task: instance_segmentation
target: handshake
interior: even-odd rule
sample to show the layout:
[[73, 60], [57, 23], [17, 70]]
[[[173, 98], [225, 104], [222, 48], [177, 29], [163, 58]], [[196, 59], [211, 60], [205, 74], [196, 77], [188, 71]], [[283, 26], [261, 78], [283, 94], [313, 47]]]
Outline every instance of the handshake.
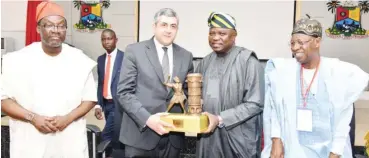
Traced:
[[49, 117], [45, 116], [34, 114], [33, 118], [30, 121], [31, 124], [42, 133], [46, 134], [51, 133], [55, 133], [59, 131], [63, 131], [69, 124], [73, 122], [73, 121], [68, 115], [60, 116]]

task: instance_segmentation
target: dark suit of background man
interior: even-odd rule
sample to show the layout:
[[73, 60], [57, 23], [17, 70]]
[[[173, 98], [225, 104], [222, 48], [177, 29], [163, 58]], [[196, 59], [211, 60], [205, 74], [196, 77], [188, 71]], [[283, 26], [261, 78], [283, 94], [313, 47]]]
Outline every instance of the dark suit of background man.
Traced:
[[[104, 112], [106, 123], [104, 128], [102, 132], [102, 140], [111, 140], [111, 144], [106, 150], [105, 157], [111, 157], [113, 149], [120, 149], [119, 135], [121, 119], [121, 112], [120, 108], [114, 107], [118, 104], [115, 104], [116, 100], [115, 95], [117, 91], [117, 84], [119, 79], [119, 75], [121, 67], [124, 53], [116, 48], [116, 44], [118, 40], [114, 31], [110, 29], [107, 29], [102, 32], [101, 37], [102, 46], [107, 52], [98, 57], [98, 90], [97, 94], [98, 98], [98, 103], [100, 106], [95, 107], [95, 115], [97, 119], [103, 119], [102, 111]], [[102, 108], [101, 110], [100, 105]]]
[[[179, 157], [180, 150], [184, 144], [184, 133], [167, 132], [163, 126], [173, 127], [173, 124], [168, 124], [160, 120], [160, 116], [165, 112], [171, 98], [171, 94], [167, 88], [163, 84], [167, 79], [168, 75], [173, 77], [178, 76], [184, 86], [185, 77], [188, 73], [193, 71], [192, 54], [188, 51], [173, 43], [178, 29], [178, 19], [176, 13], [171, 9], [166, 8], [160, 10], [155, 14], [153, 27], [154, 33], [154, 37], [149, 40], [129, 45], [126, 49], [118, 89], [117, 97], [119, 104], [123, 109], [123, 117], [121, 126], [120, 139], [125, 146], [125, 157], [146, 157], [175, 158]], [[182, 112], [181, 107], [176, 104], [170, 112]]]

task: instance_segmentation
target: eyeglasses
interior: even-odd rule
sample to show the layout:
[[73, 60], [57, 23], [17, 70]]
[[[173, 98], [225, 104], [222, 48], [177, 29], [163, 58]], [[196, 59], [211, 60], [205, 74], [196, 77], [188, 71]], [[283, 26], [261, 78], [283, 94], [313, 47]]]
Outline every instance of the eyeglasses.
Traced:
[[295, 46], [296, 42], [299, 46], [302, 46], [306, 44], [311, 41], [313, 40], [311, 38], [310, 40], [304, 41], [299, 40], [297, 41], [290, 41], [289, 46]]
[[44, 24], [43, 26], [46, 30], [50, 31], [56, 28], [58, 32], [59, 31], [64, 31], [68, 28], [67, 27], [66, 25], [59, 25], [57, 26], [49, 24]]

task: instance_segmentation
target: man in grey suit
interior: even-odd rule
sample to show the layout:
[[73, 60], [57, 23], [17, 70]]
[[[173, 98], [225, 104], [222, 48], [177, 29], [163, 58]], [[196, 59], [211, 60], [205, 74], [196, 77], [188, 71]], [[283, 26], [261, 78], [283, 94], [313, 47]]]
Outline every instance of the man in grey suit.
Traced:
[[[117, 96], [119, 104], [124, 109], [119, 140], [125, 145], [125, 157], [158, 157], [162, 158], [166, 157], [171, 158], [179, 157], [180, 150], [184, 144], [184, 133], [169, 132], [163, 128], [168, 127], [174, 128], [173, 125], [160, 120], [160, 116], [164, 115], [172, 94], [168, 88], [163, 84], [169, 76], [171, 81], [176, 75], [180, 79], [185, 88], [185, 78], [188, 73], [193, 72], [192, 53], [173, 43], [178, 29], [178, 18], [176, 12], [171, 9], [165, 8], [160, 10], [155, 14], [153, 27], [154, 33], [154, 37], [149, 40], [129, 45], [126, 49], [118, 85]], [[182, 113], [180, 106], [175, 105], [169, 113]]]

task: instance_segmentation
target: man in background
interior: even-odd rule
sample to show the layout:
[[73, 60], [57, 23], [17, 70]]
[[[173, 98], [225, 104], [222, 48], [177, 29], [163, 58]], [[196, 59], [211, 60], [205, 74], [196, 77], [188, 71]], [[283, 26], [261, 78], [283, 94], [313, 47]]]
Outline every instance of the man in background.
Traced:
[[49, 158], [54, 157], [77, 158], [88, 158], [88, 150], [85, 114], [96, 105], [96, 85], [93, 78], [92, 71], [97, 64], [85, 55], [81, 50], [71, 47], [63, 43], [66, 36], [67, 22], [65, 18], [63, 8], [52, 2], [41, 2], [37, 7], [35, 21], [35, 25], [37, 21], [37, 31], [41, 37], [41, 42], [35, 42], [18, 51], [4, 55], [3, 62], [1, 106], [2, 111], [12, 118], [9, 120], [10, 134], [10, 157], [15, 158]]
[[263, 79], [263, 71], [256, 55], [253, 51], [235, 45], [237, 33], [236, 28], [236, 22], [234, 18], [228, 14], [219, 12], [212, 12], [208, 19], [209, 33], [209, 44], [213, 51], [212, 53], [208, 55], [201, 61], [195, 71], [203, 74], [203, 91], [202, 89], [203, 108], [204, 113], [209, 116], [209, 126], [207, 131], [202, 135], [197, 143], [197, 148], [196, 153], [197, 157], [203, 157], [248, 158], [255, 158], [260, 157], [261, 143], [262, 116], [264, 96]]
[[[95, 111], [95, 115], [97, 119], [101, 120], [105, 115], [105, 126], [102, 132], [102, 141], [111, 140], [111, 142], [105, 152], [105, 156], [108, 158], [113, 156], [113, 150], [119, 151], [123, 145], [119, 142], [119, 134], [121, 121], [121, 117], [122, 111], [120, 107], [116, 107], [117, 105], [116, 95], [117, 91], [117, 84], [119, 80], [119, 76], [124, 55], [123, 52], [116, 48], [116, 46], [118, 39], [114, 31], [110, 29], [105, 29], [101, 34], [101, 41], [103, 48], [107, 51], [102, 55], [97, 58], [98, 64], [98, 90], [97, 88], [98, 104], [101, 106], [96, 106]], [[104, 112], [104, 115], [101, 114]]]

